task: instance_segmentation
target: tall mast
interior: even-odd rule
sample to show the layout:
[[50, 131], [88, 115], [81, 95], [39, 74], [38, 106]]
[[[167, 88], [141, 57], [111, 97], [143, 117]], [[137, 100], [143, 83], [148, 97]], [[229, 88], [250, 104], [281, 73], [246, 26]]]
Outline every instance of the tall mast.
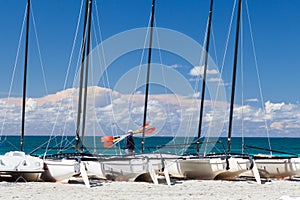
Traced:
[[84, 146], [84, 140], [85, 126], [86, 114], [87, 96], [88, 77], [89, 62], [89, 58], [88, 56], [90, 52], [91, 28], [91, 21], [92, 15], [91, 17], [92, 11], [92, 0], [89, 0], [89, 13], [88, 30], [87, 48], [85, 59], [86, 59], [85, 77], [85, 84], [84, 88], [85, 88], [84, 92], [83, 109], [82, 129], [82, 135], [81, 139], [82, 143], [82, 147], [81, 148], [83, 152]]
[[85, 14], [84, 23], [84, 28], [82, 44], [81, 55], [81, 63], [80, 74], [79, 87], [78, 106], [77, 118], [76, 135], [76, 150], [79, 150], [80, 134], [79, 136], [80, 130], [81, 111], [82, 103], [82, 91], [83, 83], [84, 65], [85, 54], [86, 44], [86, 29], [88, 13], [89, 4], [89, 0], [86, 0]]
[[199, 155], [200, 147], [200, 141], [202, 128], [203, 114], [204, 101], [206, 84], [206, 77], [208, 61], [209, 46], [210, 38], [211, 25], [212, 15], [213, 4], [213, 0], [211, 0], [210, 3], [209, 17], [207, 30], [206, 47], [205, 61], [203, 78], [202, 89], [201, 101], [200, 108], [200, 114], [198, 131], [197, 146], [197, 152]]
[[231, 148], [231, 141], [232, 127], [233, 111], [235, 92], [236, 78], [236, 74], [237, 62], [239, 37], [240, 25], [240, 18], [241, 12], [242, 0], [239, 0], [238, 5], [238, 14], [237, 18], [236, 35], [235, 43], [234, 60], [233, 70], [232, 83], [231, 101], [230, 108], [229, 124], [228, 135], [228, 152], [230, 152]]
[[147, 111], [148, 99], [149, 87], [150, 69], [151, 64], [152, 46], [152, 38], [153, 34], [154, 18], [155, 4], [155, 0], [152, 0], [152, 9], [151, 14], [150, 31], [149, 49], [148, 54], [148, 64], [147, 69], [146, 86], [145, 97], [144, 112], [143, 125], [142, 142], [142, 154], [144, 151], [144, 144], [145, 128], [147, 116]]
[[21, 135], [20, 150], [23, 151], [24, 151], [24, 140], [25, 120], [25, 116], [26, 98], [26, 92], [27, 76], [27, 72], [28, 54], [28, 46], [29, 32], [29, 28], [30, 10], [30, 0], [27, 0], [27, 8], [26, 25], [26, 36], [25, 53], [24, 70], [23, 87], [23, 94], [22, 111], [22, 118]]

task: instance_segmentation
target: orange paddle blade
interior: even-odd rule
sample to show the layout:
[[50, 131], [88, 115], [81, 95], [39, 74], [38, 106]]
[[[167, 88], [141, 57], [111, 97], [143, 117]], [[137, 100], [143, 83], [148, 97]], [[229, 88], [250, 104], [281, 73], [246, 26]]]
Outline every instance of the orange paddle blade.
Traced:
[[156, 129], [157, 128], [153, 127], [151, 128], [150, 128], [146, 130], [145, 129], [145, 134], [150, 134], [156, 130]]
[[109, 141], [113, 142], [114, 139], [113, 136], [103, 136], [102, 138], [101, 136], [101, 141], [104, 142], [108, 142]]
[[103, 136], [102, 138], [101, 136], [101, 141], [102, 141], [105, 148], [108, 148], [112, 146], [113, 144], [114, 139], [113, 136]]
[[[138, 132], [142, 132], [144, 127], [142, 125], [138, 130]], [[150, 125], [151, 124], [147, 123], [145, 125], [145, 129], [147, 129]]]

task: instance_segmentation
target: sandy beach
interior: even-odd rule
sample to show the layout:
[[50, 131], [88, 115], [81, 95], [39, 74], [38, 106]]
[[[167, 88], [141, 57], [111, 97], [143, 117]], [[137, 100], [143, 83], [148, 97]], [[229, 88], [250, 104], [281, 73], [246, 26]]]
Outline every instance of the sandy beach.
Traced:
[[[137, 182], [91, 182], [91, 188], [87, 188], [82, 182], [76, 182], [67, 184], [61, 183], [32, 182], [24, 183], [17, 183], [1, 182], [0, 185], [1, 190], [0, 199], [10, 200], [11, 199], [17, 199], [38, 200], [42, 199], [53, 200], [58, 200], [62, 199], [66, 200], [85, 199], [91, 200], [96, 199], [121, 199], [125, 200], [136, 199], [150, 200], [157, 199], [215, 199], [228, 199], [232, 200], [243, 199], [269, 200], [280, 199], [300, 199], [300, 181], [289, 181], [277, 180], [264, 183], [260, 185], [253, 181], [207, 181], [189, 180], [187, 181], [173, 181], [171, 186], [162, 183], [158, 185], [155, 185], [151, 183]], [[286, 196], [293, 197], [291, 198], [286, 198]]]

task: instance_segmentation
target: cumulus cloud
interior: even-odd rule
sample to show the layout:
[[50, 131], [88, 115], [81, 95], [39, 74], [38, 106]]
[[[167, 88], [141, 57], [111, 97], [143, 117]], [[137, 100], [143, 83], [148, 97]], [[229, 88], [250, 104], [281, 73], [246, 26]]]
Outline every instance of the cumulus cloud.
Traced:
[[[204, 66], [196, 66], [190, 70], [189, 75], [194, 76], [198, 76], [203, 75], [204, 71]], [[208, 69], [206, 73], [209, 75], [210, 73], [210, 75], [214, 74], [218, 74], [218, 71], [214, 69], [210, 70]]]
[[270, 128], [273, 129], [282, 130], [284, 127], [283, 122], [274, 122], [270, 124]]
[[285, 103], [284, 102], [280, 103], [272, 103], [269, 101], [268, 100], [265, 104], [265, 108], [267, 113], [270, 113], [275, 112], [281, 110], [284, 105], [285, 107]]
[[26, 102], [26, 111], [30, 112], [31, 111], [35, 111], [33, 110], [37, 109], [38, 105], [37, 101], [33, 100], [35, 99], [29, 98]]
[[[88, 89], [94, 92], [88, 93], [87, 120], [86, 132], [88, 136], [95, 133], [100, 136], [104, 134], [119, 134], [126, 130], [138, 128], [143, 123], [144, 101], [144, 94], [123, 94], [104, 88], [94, 86]], [[77, 94], [78, 89], [71, 88], [40, 98], [31, 98], [27, 100], [26, 108], [27, 112], [26, 117], [26, 133], [30, 135], [34, 134], [43, 135], [47, 135], [59, 133], [63, 131], [68, 135], [74, 135], [76, 125], [77, 113]], [[234, 112], [233, 135], [240, 137], [241, 133], [242, 121], [244, 125], [245, 136], [256, 136], [259, 134], [265, 134], [264, 130], [269, 126], [270, 135], [279, 135], [283, 134], [292, 136], [298, 134], [300, 126], [300, 104], [282, 103], [274, 103], [268, 100], [265, 104], [265, 109], [249, 105], [234, 105]], [[148, 101], [147, 120], [157, 128], [157, 134], [166, 135], [196, 136], [199, 122], [199, 109], [200, 99], [191, 98], [193, 94], [187, 96], [183, 96], [171, 94], [151, 94]], [[209, 129], [211, 132], [206, 134], [216, 134], [227, 129], [229, 111], [228, 102], [212, 102], [205, 99], [203, 126], [206, 133]], [[21, 121], [21, 98], [11, 98], [9, 99], [0, 99], [0, 108], [4, 111], [0, 113], [0, 125], [5, 124], [1, 134], [19, 134]], [[251, 99], [246, 102], [255, 102], [257, 99]], [[198, 97], [199, 93], [193, 95]]]

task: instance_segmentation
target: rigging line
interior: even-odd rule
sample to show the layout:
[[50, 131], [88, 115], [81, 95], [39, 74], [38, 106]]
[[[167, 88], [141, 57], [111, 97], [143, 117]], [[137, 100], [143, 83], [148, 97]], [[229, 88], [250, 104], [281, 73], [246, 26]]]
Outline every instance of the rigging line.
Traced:
[[[61, 137], [62, 138], [65, 136], [65, 132], [67, 125], [67, 120], [65, 120], [63, 130], [61, 134], [62, 134]], [[61, 139], [60, 148], [62, 148], [63, 144], [63, 140]]]
[[[205, 58], [206, 51], [203, 47], [206, 46], [206, 45], [208, 41], [207, 42], [207, 37], [209, 30], [208, 31], [210, 17], [208, 15], [205, 31], [206, 29], [205, 34], [203, 40], [202, 48], [201, 55], [199, 61], [199, 68], [200, 66], [200, 65], [203, 61]], [[200, 72], [196, 79], [195, 88], [194, 92], [195, 94], [199, 93], [200, 96], [199, 85], [200, 79], [201, 73], [201, 72]], [[201, 95], [199, 100], [201, 105], [202, 98], [201, 100]], [[201, 110], [200, 105], [199, 107], [197, 103], [197, 108], [198, 106]], [[204, 71], [204, 66], [203, 68], [203, 73]], [[197, 117], [199, 116], [197, 113]], [[204, 75], [204, 73], [202, 74]], [[204, 76], [203, 77], [204, 80]], [[186, 142], [188, 142], [187, 140]], [[205, 145], [207, 145], [206, 143]], [[199, 111], [200, 113], [200, 110]]]
[[[193, 120], [195, 118], [195, 114], [191, 113], [188, 118], [187, 132], [186, 130], [185, 134], [184, 143], [188, 143], [189, 141], [188, 133], [190, 132], [192, 128]], [[193, 105], [198, 108], [199, 107], [197, 101], [197, 94], [201, 94], [198, 91], [198, 87], [200, 79], [200, 73], [201, 75], [200, 68], [199, 71], [196, 69], [197, 70], [199, 74], [196, 79], [195, 86], [194, 90], [195, 98], [193, 98], [193, 100], [192, 105]], [[198, 61], [199, 65], [198, 67], [199, 69], [201, 64], [204, 58], [204, 49], [202, 48], [202, 50], [200, 54], [199, 63]], [[203, 40], [202, 47], [204, 46], [205, 46], [206, 41], [207, 29], [205, 29], [206, 31]], [[207, 28], [208, 24], [209, 19], [207, 19], [207, 23], [206, 26]], [[194, 68], [198, 66], [193, 66]], [[198, 118], [198, 115], [197, 116]]]
[[265, 126], [267, 133], [268, 140], [268, 144], [270, 149], [270, 153], [272, 156], [272, 151], [270, 137], [266, 115], [267, 115], [264, 103], [263, 93], [262, 90], [260, 74], [259, 74], [257, 58], [256, 54], [253, 34], [250, 17], [250, 12], [249, 12], [247, 0], [245, 1], [246, 5], [247, 16], [248, 20], [250, 33], [252, 46], [252, 49], [254, 57], [255, 64], [257, 76], [258, 78], [259, 90], [260, 92], [261, 104], [264, 114], [265, 114], [264, 119]]
[[[94, 108], [93, 111], [91, 113], [93, 117], [92, 118], [93, 126], [93, 130], [94, 146], [94, 153], [96, 153], [95, 150], [97, 146], [96, 143], [96, 127], [95, 123], [97, 123], [97, 114]], [[91, 103], [95, 109], [96, 105], [95, 103], [96, 101], [96, 91], [95, 93], [96, 87], [94, 86], [93, 85], [90, 89], [90, 90], [93, 95], [92, 103]], [[94, 34], [95, 35], [95, 26], [94, 22], [92, 26]], [[93, 74], [94, 73], [93, 68], [93, 67], [90, 68], [91, 72], [89, 73]], [[91, 82], [94, 83], [94, 78], [95, 77], [91, 76]], [[93, 61], [93, 59], [91, 59], [90, 62], [91, 62], [91, 66], [94, 66]], [[94, 19], [92, 16], [92, 22], [94, 21], [93, 18]], [[95, 39], [96, 37], [96, 43], [98, 43], [97, 40], [96, 36]]]
[[[144, 43], [141, 55], [141, 58], [139, 63], [138, 72], [135, 84], [135, 88], [137, 89], [138, 83], [139, 78], [140, 80], [141, 75], [142, 65], [144, 56], [147, 43], [148, 35], [150, 31], [151, 14], [150, 14], [148, 23], [147, 28], [146, 34], [145, 36]], [[130, 102], [129, 108], [131, 109], [134, 105], [134, 100], [130, 101], [128, 98], [129, 104]], [[129, 128], [129, 124], [130, 120], [127, 121], [129, 121], [127, 125], [127, 131]], [[134, 94], [135, 97], [136, 93], [136, 91]], [[132, 98], [134, 98], [133, 96]]]
[[96, 148], [97, 150], [96, 136], [96, 125], [97, 124], [93, 123], [93, 146], [94, 150], [93, 148], [93, 154], [96, 154], [97, 153]]
[[31, 14], [33, 22], [33, 24], [35, 35], [37, 46], [38, 51], [39, 59], [41, 65], [42, 71], [43, 81], [45, 89], [47, 95], [49, 94], [48, 92], [48, 88], [46, 82], [46, 78], [45, 74], [44, 65], [42, 61], [42, 58], [40, 48], [38, 36], [37, 31], [35, 20], [33, 12], [33, 8], [31, 8]]
[[[165, 75], [165, 71], [163, 67], [163, 63], [162, 58], [160, 45], [158, 31], [156, 27], [155, 29], [156, 36], [157, 40], [156, 40], [157, 42], [159, 55], [161, 70], [162, 68], [162, 74], [164, 86], [164, 90], [165, 94], [167, 94], [167, 90], [166, 86], [167, 86]], [[167, 104], [167, 108], [166, 121], [168, 121], [169, 117], [169, 113], [171, 109], [169, 103]], [[171, 133], [173, 137], [175, 137], [174, 132], [174, 126], [171, 125]], [[154, 16], [154, 23], [156, 26], [157, 27], [155, 18]], [[174, 145], [176, 143], [174, 143], [175, 141], [173, 140]], [[177, 97], [176, 95], [173, 96]]]
[[[18, 43], [18, 47], [15, 60], [12, 76], [10, 85], [8, 94], [7, 101], [8, 102], [10, 97], [11, 97], [12, 90], [13, 84], [15, 77], [16, 70], [19, 56], [20, 51], [21, 47], [20, 48], [23, 35], [26, 18], [27, 12], [27, 5], [24, 12], [23, 23], [22, 23], [20, 35]], [[1, 131], [1, 135], [0, 136], [2, 137], [4, 129], [7, 113], [7, 109], [5, 109], [4, 115], [4, 119], [2, 125]]]
[[200, 149], [200, 141], [202, 129], [203, 116], [205, 92], [206, 86], [206, 79], [208, 63], [209, 45], [210, 40], [211, 24], [213, 9], [213, 0], [210, 1], [210, 6], [208, 22], [207, 27], [206, 35], [206, 39], [205, 46], [206, 44], [205, 51], [205, 58], [203, 72], [202, 92], [200, 101], [200, 113], [198, 130], [197, 147], [197, 152], [199, 155]]
[[[102, 43], [102, 39], [101, 32], [100, 35], [100, 42], [98, 41], [96, 28], [95, 28], [96, 26], [94, 18], [94, 16], [92, 16], [92, 20], [93, 26], [92, 25], [93, 31], [93, 32], [96, 44], [101, 45], [101, 51], [103, 50]], [[104, 60], [103, 62], [104, 64], [102, 64], [102, 60], [98, 49], [97, 52], [97, 56], [99, 60], [100, 64], [100, 68], [103, 65], [104, 65], [104, 67], [106, 66], [106, 62], [104, 56], [104, 52], [102, 52], [103, 60]], [[108, 87], [109, 83], [110, 82], [106, 82], [106, 78], [102, 78], [102, 83], [104, 88], [109, 88], [109, 85]], [[100, 29], [99, 25], [100, 27], [98, 20], [98, 15], [97, 18], [96, 17], [98, 23], [97, 26], [99, 30], [99, 33], [100, 31]], [[106, 95], [106, 101], [108, 104], [109, 100], [108, 97]], [[105, 71], [104, 73], [106, 73]], [[106, 85], [107, 83], [108, 85]]]
[[83, 5], [84, 0], [82, 0], [81, 3], [79, 14], [78, 16], [76, 29], [73, 41], [71, 52], [68, 64], [67, 71], [65, 78], [65, 80], [63, 88], [64, 90], [66, 89], [67, 81], [69, 76], [71, 65], [73, 58], [73, 56], [75, 48], [77, 38], [79, 30], [79, 28], [81, 20], [82, 11]]
[[223, 70], [225, 64], [225, 60], [228, 48], [228, 47], [230, 36], [231, 31], [233, 22], [235, 8], [236, 4], [236, 0], [234, 2], [234, 3], [231, 16], [229, 27], [226, 41], [224, 52], [222, 62], [221, 69]]
[[[73, 41], [72, 48], [66, 73], [65, 78], [63, 89], [64, 91], [66, 88], [67, 82], [69, 75], [74, 52], [76, 41], [78, 34], [80, 23], [81, 19], [80, 21], [83, 5], [84, 0], [82, 0], [81, 3], [80, 9], [78, 17], [76, 29], [75, 34]], [[51, 138], [54, 134], [55, 127], [57, 123], [58, 119], [58, 118], [60, 115], [60, 111], [62, 107], [63, 101], [62, 102], [64, 93], [62, 93], [61, 96], [59, 107], [57, 112], [54, 124], [52, 128], [51, 134], [49, 138], [49, 143], [48, 141], [47, 147], [45, 152], [44, 157], [45, 158], [47, 151], [48, 146], [49, 148]], [[79, 61], [79, 58], [78, 59]], [[78, 63], [77, 64], [78, 66]], [[73, 101], [73, 98], [72, 99]]]
[[[244, 154], [244, 121], [244, 91], [245, 93], [244, 86], [244, 56], [243, 58], [244, 52], [244, 40], [243, 33], [244, 35], [243, 28], [243, 20], [241, 20], [241, 33], [240, 38], [241, 36], [240, 45], [240, 49], [241, 68], [241, 77], [242, 93], [241, 91], [242, 99], [242, 154]], [[241, 19], [243, 19], [243, 10], [241, 10]]]
[[[102, 43], [103, 39], [101, 30], [99, 14], [98, 8], [96, 0], [95, 1], [95, 8], [96, 12], [95, 12], [97, 24], [99, 35], [100, 42], [102, 55], [102, 59], [101, 58], [99, 51], [97, 51], [98, 58], [101, 64], [101, 60], [104, 60], [103, 61], [104, 70], [107, 65], [105, 53], [104, 48]], [[107, 82], [107, 86], [108, 90], [110, 87], [111, 89], [108, 76], [108, 71], [106, 70], [104, 71], [105, 75], [104, 74], [105, 78], [102, 79], [104, 87], [106, 87], [105, 86]], [[96, 139], [96, 128], [95, 126], [97, 125], [99, 126], [98, 122], [97, 124], [94, 123], [94, 148], [94, 153], [96, 153], [97, 146]], [[112, 103], [113, 96], [112, 95], [112, 90], [110, 90], [109, 93], [109, 99], [107, 95], [105, 95], [105, 96], [107, 103]], [[117, 129], [115, 126], [111, 126], [111, 131], [112, 135], [116, 135], [117, 133]], [[96, 25], [93, 26], [93, 27], [96, 43], [97, 44], [99, 43], [98, 40], [96, 32]], [[111, 114], [110, 118], [111, 122], [113, 122], [114, 116], [113, 110], [111, 110]], [[95, 103], [96, 95], [94, 92], [94, 105], [95, 107]], [[96, 117], [97, 115], [97, 114], [95, 110], [94, 111]], [[94, 25], [94, 22], [95, 20], [92, 20]], [[97, 117], [94, 118], [97, 119]], [[93, 19], [93, 15], [92, 18]]]
[[[217, 89], [215, 98], [213, 102], [213, 116], [215, 115], [216, 111], [216, 102], [219, 94], [220, 86], [225, 84], [223, 82], [221, 77], [223, 73], [225, 62], [225, 60], [228, 48], [229, 40], [232, 26], [234, 15], [235, 8], [236, 4], [236, 0], [235, 0], [233, 6], [230, 21], [227, 36], [225, 46], [224, 52], [221, 64], [221, 69], [219, 74], [218, 81]], [[226, 120], [226, 116], [224, 115], [223, 121], [225, 121]], [[212, 125], [212, 121], [210, 121], [210, 126]], [[207, 138], [208, 140], [208, 137]]]
[[[206, 44], [206, 42], [207, 30], [206, 30], [203, 40], [201, 55], [199, 59], [199, 70], [197, 70], [199, 74], [196, 79], [194, 92], [195, 94], [200, 92], [198, 92], [199, 88], [199, 84], [201, 75], [201, 71], [200, 67], [201, 63], [203, 63], [205, 52], [204, 48], [203, 48]], [[207, 23], [206, 26], [207, 28], [208, 24], [209, 19], [207, 19]], [[196, 67], [195, 65], [194, 67]]]
[[211, 26], [212, 41], [213, 45], [214, 52], [215, 60], [216, 65], [219, 66], [218, 57], [217, 55], [216, 44], [214, 33], [213, 26]]
[[[107, 66], [105, 53], [104, 48], [102, 43], [103, 39], [101, 30], [100, 21], [98, 9], [96, 1], [95, 2], [95, 6], [96, 14], [97, 24], [101, 45], [102, 54], [103, 58], [104, 66]], [[107, 87], [110, 88], [110, 82], [109, 84], [108, 73], [106, 69], [105, 71], [106, 77]], [[96, 38], [96, 42], [98, 43], [97, 36]], [[112, 100], [112, 96], [111, 94], [111, 98]], [[99, 58], [100, 60], [100, 55]]]
[[[216, 66], [219, 66], [217, 54], [216, 48], [215, 35], [214, 37], [213, 24], [211, 27], [211, 34], [213, 46], [215, 59]], [[204, 152], [206, 153], [208, 145], [209, 137], [211, 136], [210, 131], [211, 130], [207, 130], [207, 137], [205, 139], [206, 142], [204, 143], [205, 149], [204, 147]], [[215, 107], [215, 102], [212, 100], [211, 99], [212, 105], [212, 109], [215, 110], [214, 105]], [[212, 122], [209, 122], [209, 127], [212, 126]], [[215, 99], [217, 99], [218, 95], [217, 93]], [[214, 112], [213, 110], [213, 115], [211, 116], [214, 116]]]
[[[97, 51], [97, 54], [99, 58], [99, 61], [103, 60], [104, 69], [106, 69], [104, 72], [105, 74], [105, 79], [103, 79], [103, 83], [105, 87], [105, 82], [106, 80], [107, 88], [110, 89], [112, 90], [109, 93], [109, 100], [107, 96], [106, 97], [107, 103], [109, 103], [113, 104], [113, 92], [110, 85], [108, 75], [108, 70], [106, 68], [107, 64], [106, 60], [105, 51], [102, 43], [103, 39], [102, 34], [100, 23], [100, 21], [98, 9], [97, 5], [96, 0], [95, 1], [95, 6], [96, 14], [97, 24], [100, 40], [101, 49], [102, 55], [102, 60], [99, 53], [99, 51]], [[113, 135], [116, 135], [117, 133], [117, 128], [114, 126], [111, 126], [111, 131]], [[111, 115], [110, 119], [113, 124], [113, 119], [115, 119], [113, 111], [113, 109], [111, 109]], [[97, 36], [96, 38], [95, 36], [96, 40], [97, 45], [98, 43]], [[95, 32], [96, 34], [96, 31]], [[114, 128], [115, 127], [115, 130]]]
[[[94, 16], [92, 14], [93, 29], [95, 37], [96, 43], [97, 44], [101, 45], [101, 49], [102, 59], [98, 49], [97, 52], [97, 56], [102, 67], [102, 62], [100, 61], [103, 61], [104, 76], [105, 78], [102, 79], [103, 85], [103, 86], [108, 88], [109, 90], [110, 88], [109, 95], [105, 95], [106, 102], [112, 104], [113, 104], [113, 92], [110, 85], [108, 75], [108, 70], [106, 70], [107, 63], [103, 44], [103, 40], [101, 28], [100, 23], [100, 17], [96, 0], [95, 1], [95, 11], [97, 12], [94, 12], [96, 16], [96, 20], [94, 20]], [[118, 135], [117, 134], [117, 127], [113, 125], [111, 126], [110, 125], [111, 133], [114, 136]], [[110, 120], [112, 124], [114, 124], [113, 120], [115, 119], [112, 107], [111, 109], [111, 113]], [[96, 29], [95, 21], [97, 21], [97, 27], [98, 29], [100, 43], [98, 40], [97, 33]], [[96, 139], [94, 139], [94, 152], [96, 152], [97, 147], [96, 143]], [[94, 92], [94, 105], [95, 107], [95, 103], [96, 95]], [[97, 115], [96, 111], [94, 111], [95, 115], [95, 120], [97, 119]], [[97, 122], [97, 126], [102, 130], [98, 123]], [[94, 131], [96, 130], [95, 123], [94, 124]], [[96, 138], [96, 134], [94, 134], [94, 138]], [[116, 151], [115, 154], [117, 153]]]

